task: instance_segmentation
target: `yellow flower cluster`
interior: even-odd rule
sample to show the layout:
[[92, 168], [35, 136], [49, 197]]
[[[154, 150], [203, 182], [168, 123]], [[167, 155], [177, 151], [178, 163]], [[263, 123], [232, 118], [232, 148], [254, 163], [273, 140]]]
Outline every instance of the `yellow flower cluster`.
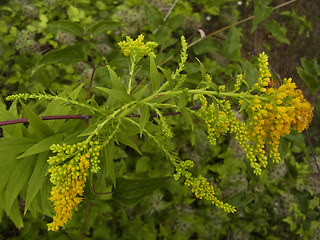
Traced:
[[280, 160], [280, 155], [278, 151], [279, 141], [280, 137], [289, 134], [291, 129], [295, 130], [300, 133], [307, 128], [312, 119], [312, 108], [309, 102], [306, 101], [303, 96], [301, 91], [296, 89], [296, 86], [291, 79], [284, 79], [283, 84], [278, 88], [268, 88], [264, 96], [269, 97], [270, 101], [262, 101], [257, 97], [251, 101], [251, 103], [246, 110], [249, 115], [249, 134], [257, 143], [257, 145], [263, 149], [265, 142], [268, 142], [269, 150], [269, 156], [274, 162], [278, 163]]
[[215, 195], [214, 187], [207, 181], [207, 179], [202, 176], [196, 177], [198, 178], [192, 177], [192, 174], [187, 170], [195, 165], [192, 161], [188, 160], [183, 162], [178, 163], [178, 165], [176, 168], [176, 174], [174, 174], [175, 181], [176, 180], [177, 180], [181, 177], [185, 177], [185, 185], [189, 187], [193, 187], [191, 191], [195, 194], [196, 197], [200, 199], [204, 199], [209, 201], [213, 204], [227, 212], [232, 212], [233, 214], [236, 210], [235, 207], [234, 207], [227, 203], [224, 203], [218, 199]]
[[[246, 122], [240, 122], [232, 111], [230, 102], [226, 100], [220, 100], [214, 99], [216, 106], [213, 104], [208, 105], [204, 96], [200, 96], [201, 105], [200, 114], [207, 124], [208, 137], [211, 144], [215, 145], [217, 137], [224, 133], [234, 133], [236, 138], [246, 153], [246, 158], [250, 161], [250, 165], [256, 175], [260, 175], [263, 167], [264, 169], [268, 163], [268, 157], [277, 163], [280, 161], [280, 155], [278, 151], [280, 137], [289, 134], [291, 130], [295, 130], [300, 133], [307, 128], [312, 119], [312, 113], [313, 109], [310, 104], [304, 98], [301, 91], [296, 89], [296, 86], [291, 79], [284, 79], [283, 84], [277, 88], [268, 87], [271, 75], [268, 68], [268, 59], [267, 54], [263, 53], [259, 55], [259, 71], [260, 75], [257, 83], [253, 86], [252, 90], [259, 90], [258, 95], [251, 95], [251, 93], [247, 93], [247, 101], [240, 101], [248, 115]], [[235, 91], [239, 88], [239, 84], [242, 79], [242, 75], [238, 75]], [[268, 153], [265, 149], [268, 148]]]
[[[216, 145], [216, 140], [221, 134], [225, 134], [229, 132], [234, 133], [236, 138], [241, 146], [246, 152], [246, 158], [250, 161], [250, 165], [253, 169], [255, 174], [260, 175], [261, 173], [261, 169], [267, 165], [267, 159], [261, 146], [256, 144], [252, 143], [250, 136], [249, 138], [248, 130], [246, 124], [237, 119], [234, 112], [232, 110], [230, 102], [225, 100], [216, 100], [222, 110], [215, 109], [218, 105], [215, 107], [213, 103], [208, 106], [206, 99], [203, 97], [205, 96], [200, 96], [200, 100], [202, 104], [202, 106], [200, 110], [201, 116], [206, 122], [207, 126], [208, 138], [210, 142], [213, 146]], [[218, 110], [218, 116], [216, 113]]]
[[118, 43], [123, 52], [125, 56], [131, 56], [142, 57], [147, 55], [152, 52], [154, 51], [152, 50], [158, 46], [159, 45], [155, 42], [149, 42], [145, 43], [143, 42], [144, 38], [143, 34], [139, 35], [137, 39], [135, 40], [127, 36], [126, 39], [126, 41], [122, 41]]
[[90, 148], [84, 142], [72, 145], [62, 144], [64, 145], [54, 144], [50, 148], [56, 155], [49, 158], [48, 163], [53, 166], [48, 170], [51, 175], [50, 180], [53, 185], [50, 200], [54, 203], [55, 215], [52, 222], [48, 224], [48, 229], [52, 231], [57, 231], [61, 227], [65, 225], [72, 216], [73, 210], [82, 200], [83, 191], [88, 173], [89, 167], [91, 162], [91, 171], [95, 173], [99, 169], [98, 165], [99, 161], [98, 159], [100, 147], [99, 142], [89, 142]]
[[266, 86], [267, 87], [270, 81], [271, 74], [268, 67], [269, 63], [268, 62], [268, 57], [263, 51], [260, 55], [259, 53], [258, 61], [259, 59], [259, 75], [258, 82], [254, 84], [253, 89], [257, 89], [261, 91], [259, 92], [266, 92], [267, 90]]
[[208, 138], [210, 142], [213, 146], [216, 145], [216, 139], [220, 137], [220, 135], [228, 132], [229, 130], [229, 125], [227, 117], [225, 112], [217, 110], [217, 113], [215, 107], [212, 103], [210, 106], [207, 106], [207, 102], [204, 96], [200, 95], [199, 97], [202, 105], [200, 109], [200, 113], [202, 117], [205, 121], [207, 125], [208, 133]]

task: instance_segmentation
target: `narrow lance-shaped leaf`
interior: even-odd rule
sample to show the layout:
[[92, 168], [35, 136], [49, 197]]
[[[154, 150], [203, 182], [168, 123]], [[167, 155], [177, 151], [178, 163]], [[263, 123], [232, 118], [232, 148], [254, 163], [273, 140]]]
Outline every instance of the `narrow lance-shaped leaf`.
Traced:
[[124, 144], [132, 148], [137, 151], [141, 156], [142, 154], [140, 150], [134, 141], [129, 137], [128, 138], [128, 134], [124, 133], [123, 131], [119, 131], [116, 135], [116, 139], [123, 144]]
[[148, 105], [144, 105], [140, 107], [140, 137], [141, 137], [145, 126], [148, 121], [149, 121], [150, 117], [150, 107], [149, 109]]
[[68, 20], [61, 20], [54, 22], [53, 25], [57, 27], [63, 31], [70, 33], [76, 36], [82, 36], [84, 33], [84, 28], [78, 23]]
[[27, 193], [26, 197], [25, 208], [24, 213], [26, 213], [29, 208], [31, 203], [41, 187], [45, 181], [45, 175], [47, 171], [48, 166], [47, 161], [48, 153], [43, 153], [45, 154], [39, 154], [36, 163], [32, 174], [28, 183]]
[[267, 4], [271, 1], [258, 0], [254, 0], [254, 14], [253, 25], [251, 31], [253, 32], [256, 28], [259, 23], [264, 20], [270, 15], [273, 10], [273, 8], [272, 7], [268, 7]]
[[114, 165], [113, 159], [114, 157], [114, 143], [113, 141], [111, 142], [105, 146], [104, 151], [104, 153], [106, 161], [107, 177], [108, 175], [111, 179], [113, 183], [114, 187], [116, 187], [116, 181]]
[[24, 110], [29, 122], [31, 127], [42, 137], [49, 136], [53, 135], [54, 133], [44, 121], [35, 113], [26, 105], [21, 101], [21, 104]]
[[131, 206], [137, 203], [144, 197], [149, 195], [153, 193], [153, 191], [160, 187], [168, 184], [172, 181], [172, 177], [161, 177], [141, 179], [132, 179], [132, 180], [120, 177], [122, 178], [117, 178], [117, 187], [113, 191], [112, 199], [117, 201], [127, 206]]
[[286, 36], [286, 28], [281, 26], [280, 25], [279, 23], [273, 20], [271, 20], [264, 24], [264, 25], [266, 28], [272, 35], [275, 39], [282, 43], [289, 44], [290, 44], [290, 42], [288, 38]]
[[12, 205], [10, 210], [6, 212], [8, 213], [7, 214], [12, 221], [18, 229], [19, 228], [23, 228], [24, 226], [22, 217], [20, 212], [20, 208], [19, 204], [18, 199], [15, 199], [14, 203]]
[[36, 72], [42, 67], [51, 64], [65, 62], [71, 63], [74, 62], [85, 61], [87, 57], [84, 50], [83, 46], [80, 44], [76, 44], [74, 45], [68, 46], [62, 49], [54, 50], [51, 51], [46, 54], [41, 58], [39, 60], [32, 69], [31, 76]]
[[157, 66], [156, 66], [153, 54], [150, 54], [150, 75], [152, 86], [153, 91], [155, 91], [159, 89], [160, 85], [160, 75], [158, 71], [157, 70]]
[[13, 171], [10, 179], [7, 186], [5, 194], [6, 209], [8, 210], [11, 209], [12, 205], [24, 186], [29, 180], [31, 173], [31, 169], [33, 166], [35, 162], [33, 159], [28, 158], [26, 159], [20, 160], [16, 160], [16, 165]]
[[36, 154], [47, 151], [49, 151], [49, 149], [52, 144], [60, 142], [62, 139], [62, 135], [64, 134], [59, 134], [57, 135], [50, 136], [48, 137], [43, 139], [39, 142], [35, 144], [24, 152], [24, 153], [17, 157], [19, 158], [17, 159], [21, 158]]
[[97, 89], [101, 90], [106, 93], [110, 96], [124, 103], [131, 102], [129, 101], [134, 101], [134, 100], [133, 96], [126, 93], [125, 91], [121, 90], [110, 89], [102, 87], [97, 87]]
[[86, 29], [86, 33], [90, 34], [94, 37], [99, 35], [103, 33], [107, 33], [107, 31], [112, 30], [119, 26], [121, 24], [118, 22], [106, 20], [102, 20], [92, 25]]

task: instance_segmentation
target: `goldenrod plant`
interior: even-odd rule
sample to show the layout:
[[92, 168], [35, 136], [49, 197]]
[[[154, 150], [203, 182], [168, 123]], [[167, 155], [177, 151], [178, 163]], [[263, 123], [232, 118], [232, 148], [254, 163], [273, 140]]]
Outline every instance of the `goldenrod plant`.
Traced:
[[[233, 89], [227, 90], [226, 86], [217, 84], [206, 71], [204, 65], [199, 61], [203, 79], [193, 88], [185, 87], [188, 76], [184, 71], [187, 65], [187, 41], [181, 36], [181, 49], [180, 60], [177, 68], [172, 70], [156, 65], [156, 51], [157, 43], [150, 41], [144, 43], [144, 35], [139, 35], [136, 41], [129, 37], [118, 44], [129, 63], [128, 76], [119, 77], [108, 61], [100, 67], [107, 69], [111, 84], [94, 87], [95, 94], [85, 101], [78, 97], [83, 88], [82, 84], [67, 94], [25, 93], [8, 96], [6, 101], [13, 101], [12, 106], [20, 102], [29, 122], [29, 126], [38, 138], [29, 140], [27, 136], [19, 138], [27, 143], [38, 142], [30, 147], [26, 147], [18, 158], [33, 158], [34, 154], [40, 154], [35, 164], [36, 169], [41, 164], [39, 172], [43, 180], [46, 173], [50, 175], [51, 189], [51, 200], [54, 210], [53, 221], [47, 225], [49, 230], [56, 231], [65, 225], [86, 196], [85, 185], [89, 184], [88, 179], [109, 177], [113, 186], [112, 198], [126, 205], [134, 204], [170, 180], [170, 172], [161, 177], [135, 182], [116, 176], [113, 161], [116, 144], [123, 144], [144, 155], [136, 141], [138, 137], [144, 141], [152, 141], [162, 152], [164, 157], [171, 162], [175, 172], [172, 177], [176, 180], [183, 179], [185, 185], [190, 187], [196, 198], [206, 200], [228, 213], [236, 213], [236, 208], [223, 200], [217, 195], [213, 185], [202, 175], [196, 175], [191, 169], [195, 164], [193, 159], [183, 159], [166, 142], [174, 137], [173, 125], [167, 120], [171, 115], [182, 114], [181, 118], [194, 129], [194, 120], [201, 119], [206, 124], [209, 142], [213, 146], [217, 145], [221, 136], [229, 133], [233, 135], [245, 152], [246, 159], [256, 175], [260, 175], [269, 162], [277, 163], [281, 161], [278, 149], [280, 138], [294, 131], [300, 133], [308, 127], [312, 119], [313, 108], [298, 89], [292, 79], [286, 79], [277, 87], [270, 87], [271, 75], [268, 65], [268, 56], [262, 52], [258, 58], [259, 78], [247, 80], [244, 74], [237, 75]], [[76, 127], [69, 121], [48, 124], [41, 120], [24, 102], [33, 100], [48, 102], [52, 112], [63, 114], [76, 113], [86, 122], [81, 127]], [[67, 48], [49, 53], [41, 58], [34, 68], [35, 73], [44, 65], [54, 62], [54, 58], [69, 51], [85, 51], [80, 44], [74, 49]], [[140, 61], [149, 57], [149, 70], [142, 82], [137, 76]], [[28, 189], [26, 206], [25, 210], [42, 211], [31, 203], [37, 192]], [[141, 189], [135, 191], [125, 192], [130, 188], [131, 184]], [[41, 189], [42, 185], [36, 185], [31, 188]], [[238, 112], [244, 116], [242, 118], [237, 117]], [[41, 153], [45, 153], [50, 149], [50, 155]], [[199, 107], [192, 106], [196, 102]], [[42, 161], [47, 156], [47, 162]], [[70, 130], [76, 133], [70, 134]], [[95, 97], [101, 95], [100, 99]]]

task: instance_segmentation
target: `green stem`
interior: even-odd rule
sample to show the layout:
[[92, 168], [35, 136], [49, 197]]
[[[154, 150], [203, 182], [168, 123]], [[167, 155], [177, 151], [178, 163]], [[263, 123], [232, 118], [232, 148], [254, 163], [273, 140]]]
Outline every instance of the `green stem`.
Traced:
[[129, 77], [128, 86], [127, 93], [130, 94], [131, 90], [131, 86], [134, 73], [135, 63], [135, 61], [133, 60], [131, 60], [131, 65], [129, 69], [130, 69], [129, 72]]

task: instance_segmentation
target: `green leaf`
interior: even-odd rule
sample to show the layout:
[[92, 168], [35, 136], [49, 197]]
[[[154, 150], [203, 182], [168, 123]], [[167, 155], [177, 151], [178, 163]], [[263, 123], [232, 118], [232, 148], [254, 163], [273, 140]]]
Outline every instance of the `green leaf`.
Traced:
[[150, 55], [150, 75], [152, 86], [153, 91], [155, 91], [159, 89], [160, 85], [160, 76], [158, 70], [157, 72], [157, 67], [155, 63], [154, 56], [152, 55]]
[[60, 134], [54, 135], [43, 139], [39, 142], [35, 144], [24, 152], [24, 153], [17, 157], [18, 159], [36, 154], [47, 151], [49, 151], [50, 146], [53, 144], [61, 142], [63, 133]]
[[319, 91], [320, 87], [320, 82], [318, 81], [317, 76], [313, 75], [310, 74], [306, 72], [303, 68], [299, 67], [297, 67], [297, 70], [299, 75], [305, 83], [310, 91], [312, 95], [314, 95]]
[[73, 100], [76, 100], [78, 97], [84, 85], [84, 83], [81, 84], [71, 92], [67, 95]]
[[180, 111], [181, 109], [182, 108], [186, 106], [187, 102], [187, 93], [183, 92], [180, 94], [179, 95], [179, 99], [177, 107], [177, 110]]
[[180, 111], [188, 124], [191, 126], [192, 131], [194, 131], [194, 127], [193, 118], [192, 118], [190, 113], [188, 109], [185, 107], [184, 107], [180, 109]]
[[84, 28], [78, 23], [68, 20], [60, 20], [53, 23], [53, 25], [57, 27], [63, 31], [70, 33], [76, 36], [82, 36], [84, 33]]
[[162, 12], [159, 11], [156, 6], [149, 4], [147, 4], [145, 8], [146, 18], [149, 23], [150, 27], [151, 25], [151, 30], [158, 28], [158, 26], [162, 24], [164, 18]]
[[197, 44], [192, 47], [196, 55], [200, 55], [208, 53], [212, 54], [213, 53], [219, 51], [221, 47], [220, 46], [218, 42], [213, 38], [206, 38], [201, 41], [201, 44]]
[[318, 64], [316, 59], [314, 59], [311, 61], [307, 60], [307, 59], [302, 57], [301, 60], [301, 64], [305, 71], [310, 74], [313, 75], [318, 75], [319, 77], [320, 73], [320, 66]]
[[126, 93], [125, 91], [121, 90], [110, 89], [102, 87], [98, 87], [96, 88], [106, 93], [110, 96], [124, 103], [130, 102], [135, 100], [133, 96]]
[[46, 160], [47, 160], [48, 155], [49, 154], [45, 153], [39, 155], [37, 160], [32, 174], [28, 183], [27, 193], [26, 197], [24, 214], [26, 214], [26, 213], [29, 208], [31, 203], [42, 186], [44, 184], [45, 180], [45, 176], [47, 171], [48, 165]]
[[120, 25], [120, 23], [118, 22], [106, 20], [102, 20], [92, 25], [88, 28], [87, 27], [86, 32], [94, 37], [95, 37], [103, 33], [107, 33], [109, 31], [114, 29]]
[[36, 140], [31, 138], [21, 137], [6, 137], [4, 138], [0, 138], [0, 166], [4, 165], [13, 160], [15, 160], [18, 154], [22, 153], [32, 146], [36, 143]]
[[76, 44], [74, 45], [68, 46], [62, 49], [54, 50], [53, 50], [49, 52], [39, 59], [39, 60], [32, 69], [31, 76], [35, 73], [41, 68], [47, 65], [57, 63], [65, 62], [70, 63], [74, 62], [85, 61], [87, 58], [83, 46], [80, 44]]
[[114, 166], [114, 161], [113, 163], [114, 155], [114, 142], [112, 141], [104, 147], [104, 154], [106, 159], [106, 163], [107, 175], [108, 176], [110, 177], [113, 183], [114, 187], [116, 187], [116, 180]]
[[173, 85], [172, 74], [170, 69], [168, 70], [160, 67], [158, 68], [162, 71], [166, 78], [169, 84], [170, 89], [173, 89], [174, 86]]
[[158, 188], [168, 184], [172, 181], [172, 177], [161, 177], [141, 179], [128, 179], [120, 177], [121, 178], [117, 178], [117, 187], [113, 191], [112, 199], [117, 201], [127, 206], [132, 206], [139, 202], [142, 198], [151, 194]]
[[307, 192], [302, 192], [300, 191], [295, 188], [293, 188], [292, 190], [291, 188], [291, 192], [293, 196], [295, 196], [298, 202], [300, 208], [303, 213], [307, 213], [308, 209], [308, 201], [307, 199], [309, 195]]
[[140, 137], [141, 137], [145, 126], [148, 121], [149, 121], [150, 117], [150, 107], [149, 109], [148, 105], [144, 105], [140, 107]]
[[121, 90], [125, 89], [125, 88], [120, 79], [111, 67], [112, 66], [107, 66], [109, 73], [112, 85], [112, 88], [117, 90]]
[[142, 98], [148, 87], [148, 85], [145, 85], [142, 87], [133, 94], [133, 96], [137, 101], [141, 99], [142, 99]]
[[15, 199], [16, 199], [24, 186], [28, 181], [30, 177], [31, 173], [31, 170], [34, 164], [35, 160], [31, 158], [27, 158], [29, 159], [16, 160], [15, 163], [15, 167], [13, 171], [10, 179], [7, 186], [5, 194], [6, 210], [11, 209]]
[[259, 23], [267, 18], [272, 13], [273, 9], [272, 7], [268, 7], [267, 4], [269, 4], [270, 1], [260, 0], [254, 0], [254, 14], [253, 25], [251, 31], [253, 32], [256, 28]]
[[178, 28], [183, 22], [185, 17], [181, 14], [176, 15], [171, 17], [170, 16], [167, 22], [168, 27], [172, 30], [174, 30]]
[[134, 141], [129, 137], [128, 138], [128, 134], [124, 133], [123, 131], [119, 131], [116, 135], [116, 139], [121, 143], [126, 145], [134, 149], [141, 155], [142, 155], [142, 154], [140, 150]]
[[227, 59], [231, 61], [235, 61], [239, 60], [240, 56], [241, 56], [240, 52], [242, 45], [240, 41], [240, 30], [234, 27], [231, 27], [229, 31], [223, 47], [223, 51]]
[[290, 42], [288, 38], [286, 36], [286, 28], [279, 25], [279, 23], [273, 20], [271, 20], [264, 24], [264, 25], [266, 28], [272, 35], [275, 39], [282, 43], [289, 44], [290, 44]]
[[35, 113], [26, 105], [21, 101], [20, 101], [23, 108], [27, 117], [31, 127], [40, 135], [38, 136], [44, 137], [54, 135], [54, 133], [44, 121]]
[[202, 76], [202, 80], [205, 81], [206, 73], [206, 68], [205, 67], [198, 58], [195, 59], [199, 62], [201, 74]]
[[8, 213], [7, 214], [12, 221], [18, 229], [19, 228], [23, 228], [24, 226], [22, 217], [20, 212], [20, 208], [18, 200], [19, 199], [15, 199], [15, 200], [12, 205], [10, 210], [6, 212]]

